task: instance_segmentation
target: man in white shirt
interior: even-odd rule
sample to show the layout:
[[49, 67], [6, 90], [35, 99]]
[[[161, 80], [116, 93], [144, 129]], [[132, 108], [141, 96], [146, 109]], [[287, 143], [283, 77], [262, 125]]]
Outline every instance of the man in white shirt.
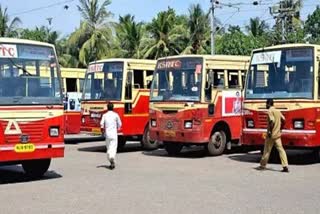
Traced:
[[105, 130], [105, 136], [107, 151], [107, 157], [110, 162], [110, 169], [114, 169], [115, 167], [115, 158], [117, 151], [118, 141], [118, 137], [117, 130], [121, 128], [122, 124], [119, 115], [115, 112], [113, 110], [114, 107], [112, 103], [108, 103], [107, 107], [108, 111], [102, 117], [100, 124], [101, 128]]

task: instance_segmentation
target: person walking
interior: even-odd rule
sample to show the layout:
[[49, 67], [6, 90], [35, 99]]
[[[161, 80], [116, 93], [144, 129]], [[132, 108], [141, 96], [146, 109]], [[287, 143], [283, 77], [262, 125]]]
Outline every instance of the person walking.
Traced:
[[260, 162], [260, 166], [256, 169], [263, 170], [265, 170], [273, 147], [275, 144], [275, 146], [278, 151], [283, 169], [282, 172], [289, 172], [288, 166], [288, 162], [286, 153], [282, 145], [281, 138], [281, 125], [285, 122], [285, 118], [280, 111], [274, 108], [274, 103], [273, 99], [268, 99], [266, 102], [266, 107], [268, 110], [267, 114], [268, 118], [267, 117], [268, 123], [267, 134], [264, 147], [263, 155]]
[[114, 169], [115, 167], [115, 157], [117, 152], [118, 140], [118, 135], [117, 131], [121, 128], [122, 124], [119, 115], [115, 112], [113, 110], [114, 107], [112, 103], [108, 103], [107, 108], [108, 111], [103, 115], [100, 124], [101, 127], [104, 131], [107, 150], [107, 157], [110, 163], [110, 169]]

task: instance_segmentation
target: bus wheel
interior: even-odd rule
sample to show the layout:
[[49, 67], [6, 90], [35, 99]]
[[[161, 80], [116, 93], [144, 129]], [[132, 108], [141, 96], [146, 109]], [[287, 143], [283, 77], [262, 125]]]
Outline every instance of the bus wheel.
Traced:
[[118, 144], [117, 151], [122, 151], [124, 149], [126, 142], [126, 138], [123, 136], [118, 136]]
[[144, 131], [144, 132], [142, 140], [142, 145], [143, 149], [150, 150], [154, 150], [158, 148], [158, 142], [156, 140], [152, 140], [150, 139], [149, 126], [147, 126]]
[[181, 151], [183, 147], [183, 145], [179, 143], [165, 142], [164, 143], [164, 147], [167, 152], [169, 156], [173, 156], [178, 155]]
[[223, 154], [224, 151], [226, 146], [226, 135], [224, 131], [220, 130], [221, 131], [215, 131], [210, 138], [209, 142], [207, 146], [207, 150], [209, 155], [213, 156], [217, 156]]
[[40, 159], [38, 160], [29, 160], [22, 162], [22, 166], [27, 176], [33, 178], [41, 178], [48, 169], [50, 165], [51, 161], [51, 159]]

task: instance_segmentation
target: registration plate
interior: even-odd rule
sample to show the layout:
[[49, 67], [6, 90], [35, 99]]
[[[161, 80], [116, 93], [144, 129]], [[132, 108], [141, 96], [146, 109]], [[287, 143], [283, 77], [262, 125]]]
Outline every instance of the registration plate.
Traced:
[[92, 132], [95, 134], [101, 134], [101, 129], [99, 128], [92, 128]]
[[174, 131], [166, 130], [168, 131], [164, 131], [165, 138], [166, 137], [176, 137], [176, 132]]
[[35, 150], [35, 145], [31, 143], [26, 143], [28, 144], [16, 144], [14, 148], [14, 151], [17, 153], [23, 153], [34, 152]]

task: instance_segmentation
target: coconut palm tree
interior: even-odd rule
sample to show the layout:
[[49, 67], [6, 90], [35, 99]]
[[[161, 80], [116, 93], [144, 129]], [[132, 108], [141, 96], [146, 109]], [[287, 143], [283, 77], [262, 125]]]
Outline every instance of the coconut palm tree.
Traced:
[[121, 16], [119, 18], [119, 23], [117, 26], [116, 30], [116, 34], [122, 53], [123, 56], [129, 58], [141, 58], [141, 43], [143, 35], [143, 24], [141, 23], [136, 23], [134, 19], [134, 16], [127, 14], [129, 15]]
[[191, 53], [193, 54], [206, 53], [205, 47], [208, 45], [206, 44], [210, 38], [210, 22], [209, 13], [205, 13], [202, 9], [200, 5], [201, 4], [195, 4], [190, 6], [189, 10], [188, 23], [187, 23], [189, 34], [189, 43], [188, 45], [183, 52], [184, 53]]
[[269, 28], [268, 24], [263, 20], [259, 20], [261, 19], [258, 17], [254, 18], [250, 18], [249, 25], [246, 26], [246, 28], [247, 32], [251, 34], [252, 36], [257, 37], [262, 36]]
[[91, 61], [98, 59], [106, 55], [109, 51], [110, 43], [109, 43], [112, 33], [111, 27], [112, 25], [109, 19], [112, 15], [112, 12], [107, 11], [106, 7], [111, 3], [110, 0], [104, 0], [100, 5], [98, 0], [79, 0], [78, 9], [83, 19], [80, 25], [79, 29], [72, 33], [69, 39], [69, 43], [72, 45], [75, 45], [79, 47], [79, 60], [83, 65], [87, 65]]
[[0, 37], [10, 37], [17, 36], [17, 34], [16, 29], [19, 24], [21, 24], [21, 20], [17, 17], [14, 17], [10, 23], [10, 18], [7, 12], [7, 8], [2, 8], [0, 4]]
[[183, 25], [177, 25], [177, 17], [174, 10], [172, 8], [168, 8], [168, 10], [158, 13], [157, 17], [153, 19], [151, 23], [146, 26], [147, 34], [152, 40], [146, 41], [148, 44], [145, 50], [144, 58], [150, 58], [155, 59], [166, 56], [179, 54], [183, 50], [178, 44], [179, 39], [183, 37], [185, 30]]

